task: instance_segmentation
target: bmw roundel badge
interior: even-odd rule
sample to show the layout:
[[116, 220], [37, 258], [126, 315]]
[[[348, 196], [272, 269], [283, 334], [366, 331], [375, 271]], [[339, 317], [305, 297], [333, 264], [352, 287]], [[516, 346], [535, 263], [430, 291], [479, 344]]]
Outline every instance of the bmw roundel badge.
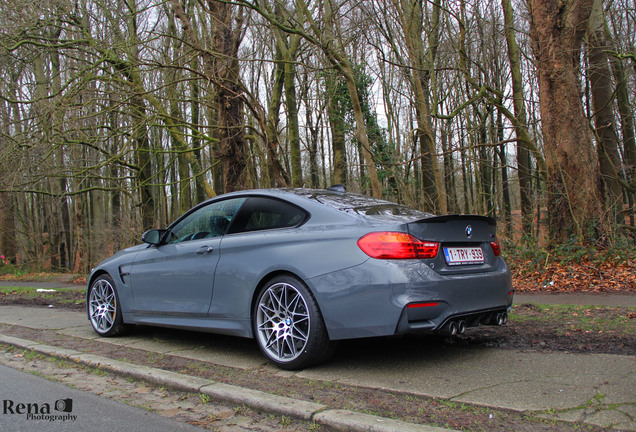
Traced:
[[472, 234], [472, 229], [471, 225], [468, 225], [465, 230], [466, 236], [470, 238]]

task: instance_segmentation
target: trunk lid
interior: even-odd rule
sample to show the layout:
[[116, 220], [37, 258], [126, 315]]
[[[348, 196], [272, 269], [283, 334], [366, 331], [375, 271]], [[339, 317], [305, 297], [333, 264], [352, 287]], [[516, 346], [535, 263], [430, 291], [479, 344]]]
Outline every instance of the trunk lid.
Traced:
[[490, 242], [496, 242], [496, 220], [490, 217], [474, 215], [445, 215], [420, 219], [406, 224], [411, 235], [423, 241], [432, 241], [440, 243], [440, 250], [436, 258], [429, 264], [432, 269], [441, 274], [448, 273], [459, 273], [486, 272], [494, 269], [499, 258], [494, 252]]

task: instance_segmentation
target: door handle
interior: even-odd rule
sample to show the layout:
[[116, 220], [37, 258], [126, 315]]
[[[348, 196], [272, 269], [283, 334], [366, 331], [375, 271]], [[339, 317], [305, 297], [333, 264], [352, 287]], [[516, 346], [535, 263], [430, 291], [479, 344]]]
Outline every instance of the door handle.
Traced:
[[209, 254], [213, 252], [215, 248], [207, 246], [203, 246], [196, 251], [196, 254], [201, 254], [199, 255], [205, 254]]

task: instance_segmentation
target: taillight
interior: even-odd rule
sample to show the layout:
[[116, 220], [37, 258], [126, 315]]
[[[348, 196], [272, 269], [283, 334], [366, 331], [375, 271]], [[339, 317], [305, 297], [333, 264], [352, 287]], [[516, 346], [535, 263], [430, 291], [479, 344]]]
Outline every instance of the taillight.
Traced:
[[357, 243], [361, 250], [372, 258], [383, 259], [431, 259], [436, 257], [439, 247], [439, 243], [433, 242], [423, 242], [407, 233], [395, 232], [374, 232], [365, 235], [359, 239]]
[[501, 254], [501, 247], [499, 241], [500, 240], [496, 240], [490, 243], [495, 256], [500, 256]]

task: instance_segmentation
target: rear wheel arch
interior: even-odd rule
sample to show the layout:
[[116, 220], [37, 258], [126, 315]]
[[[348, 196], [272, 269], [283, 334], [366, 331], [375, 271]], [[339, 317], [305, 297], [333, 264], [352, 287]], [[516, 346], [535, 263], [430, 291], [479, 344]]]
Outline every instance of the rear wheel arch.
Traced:
[[263, 277], [262, 277], [252, 294], [252, 297], [250, 305], [250, 320], [254, 320], [254, 309], [260, 293], [267, 284], [277, 277], [282, 276], [287, 276], [295, 278], [302, 282], [307, 288], [310, 292], [317, 304], [318, 304], [315, 294], [312, 289], [307, 283], [304, 278], [301, 277], [297, 274], [291, 271], [283, 270], [278, 270], [269, 273]]

